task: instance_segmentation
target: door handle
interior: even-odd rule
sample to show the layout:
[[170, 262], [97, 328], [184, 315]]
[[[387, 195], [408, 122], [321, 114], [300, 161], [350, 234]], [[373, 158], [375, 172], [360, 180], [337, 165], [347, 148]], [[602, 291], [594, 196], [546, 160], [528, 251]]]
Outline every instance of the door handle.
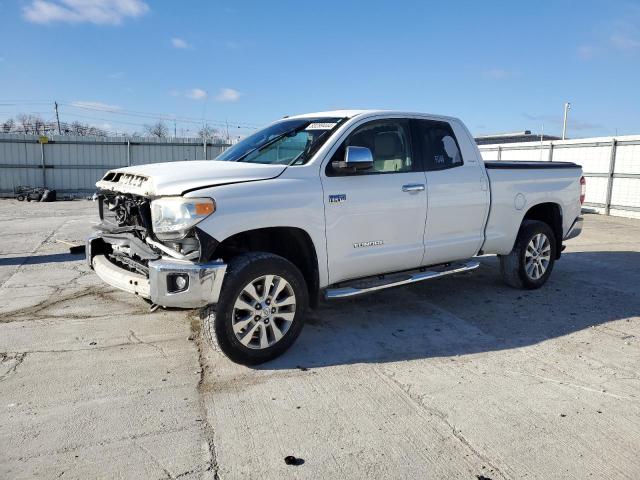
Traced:
[[425, 185], [423, 184], [407, 184], [402, 186], [402, 191], [405, 192], [414, 192], [421, 191], [425, 190]]

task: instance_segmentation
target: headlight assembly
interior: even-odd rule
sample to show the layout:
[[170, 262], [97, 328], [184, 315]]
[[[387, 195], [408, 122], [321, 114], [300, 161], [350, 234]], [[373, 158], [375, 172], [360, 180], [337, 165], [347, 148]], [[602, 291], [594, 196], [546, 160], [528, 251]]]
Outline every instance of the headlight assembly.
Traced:
[[151, 211], [153, 231], [160, 240], [181, 239], [187, 234], [188, 230], [210, 215], [214, 213], [216, 208], [214, 200], [209, 198], [194, 198], [172, 197], [165, 197], [151, 201]]

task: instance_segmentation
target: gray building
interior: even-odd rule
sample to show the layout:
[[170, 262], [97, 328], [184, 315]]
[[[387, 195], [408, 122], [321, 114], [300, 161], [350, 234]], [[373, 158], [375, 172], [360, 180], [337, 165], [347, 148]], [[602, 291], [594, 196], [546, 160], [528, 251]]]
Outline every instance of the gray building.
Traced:
[[508, 143], [533, 142], [556, 140], [561, 140], [561, 137], [543, 134], [544, 135], [535, 134], [528, 130], [518, 132], [487, 135], [483, 135], [475, 137], [476, 143], [479, 145]]

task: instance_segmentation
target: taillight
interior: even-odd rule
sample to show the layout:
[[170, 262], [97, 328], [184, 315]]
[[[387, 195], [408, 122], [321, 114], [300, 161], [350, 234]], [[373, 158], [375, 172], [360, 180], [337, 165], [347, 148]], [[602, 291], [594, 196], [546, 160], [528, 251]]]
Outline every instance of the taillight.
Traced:
[[580, 181], [580, 185], [581, 189], [580, 194], [580, 205], [584, 204], [586, 192], [586, 180], [584, 176], [581, 176]]

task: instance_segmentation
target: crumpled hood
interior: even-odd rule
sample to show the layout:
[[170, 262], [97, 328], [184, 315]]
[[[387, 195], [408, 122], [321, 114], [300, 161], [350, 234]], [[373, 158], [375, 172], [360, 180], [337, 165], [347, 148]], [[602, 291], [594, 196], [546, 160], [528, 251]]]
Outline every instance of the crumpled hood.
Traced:
[[188, 161], [168, 162], [134, 166], [111, 170], [96, 184], [97, 188], [144, 196], [181, 195], [184, 191], [224, 184], [271, 179], [277, 177], [286, 169], [286, 165], [270, 165], [239, 162], [207, 160], [209, 161]]

